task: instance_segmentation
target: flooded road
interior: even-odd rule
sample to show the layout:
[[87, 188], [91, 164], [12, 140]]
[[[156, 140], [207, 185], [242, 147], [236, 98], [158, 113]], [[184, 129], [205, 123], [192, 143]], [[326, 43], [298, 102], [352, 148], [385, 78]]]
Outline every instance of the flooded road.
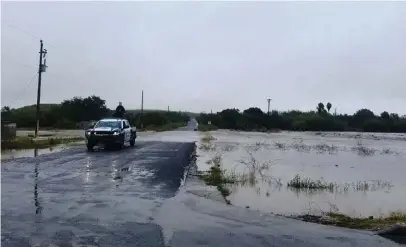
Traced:
[[302, 246], [307, 247], [330, 246], [396, 246], [399, 245], [367, 232], [342, 229], [307, 223], [275, 216], [244, 208], [227, 205], [216, 196], [217, 189], [205, 186], [196, 176], [197, 166], [193, 159], [195, 146], [194, 142], [199, 140], [200, 134], [194, 131], [173, 131], [153, 134], [137, 139], [135, 147], [116, 151], [86, 152], [84, 147], [74, 147], [53, 153], [3, 161], [1, 167], [2, 189], [2, 246], [115, 246], [182, 246], [186, 247], [201, 246], [278, 246], [285, 247]]
[[[217, 154], [222, 154], [222, 164], [229, 173], [246, 175], [251, 172], [255, 165], [257, 170], [262, 165], [261, 172], [255, 171], [255, 181], [248, 182], [231, 187], [232, 192], [229, 198], [234, 205], [247, 206], [265, 212], [271, 212], [285, 215], [310, 213], [317, 214], [324, 212], [338, 211], [345, 214], [357, 217], [380, 216], [395, 211], [406, 211], [406, 198], [403, 193], [406, 189], [406, 181], [403, 176], [406, 172], [406, 143], [404, 134], [364, 134], [366, 138], [358, 138], [362, 134], [340, 133], [331, 133], [325, 134], [292, 132], [272, 133], [249, 133], [226, 131], [211, 132], [216, 139], [212, 142], [216, 149], [202, 152], [199, 163], [199, 169], [206, 170], [210, 167], [204, 161]], [[310, 181], [321, 181], [329, 187], [325, 189], [311, 189], [290, 187], [286, 185], [297, 175]]]

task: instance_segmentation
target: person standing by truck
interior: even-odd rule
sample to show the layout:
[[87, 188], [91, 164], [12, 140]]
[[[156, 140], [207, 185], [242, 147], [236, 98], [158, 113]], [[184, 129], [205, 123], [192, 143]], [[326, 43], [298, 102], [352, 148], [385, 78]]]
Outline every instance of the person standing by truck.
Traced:
[[126, 113], [124, 106], [123, 108], [122, 102], [119, 102], [119, 105], [117, 107], [114, 115], [116, 116], [114, 117], [120, 118], [124, 118], [125, 111]]

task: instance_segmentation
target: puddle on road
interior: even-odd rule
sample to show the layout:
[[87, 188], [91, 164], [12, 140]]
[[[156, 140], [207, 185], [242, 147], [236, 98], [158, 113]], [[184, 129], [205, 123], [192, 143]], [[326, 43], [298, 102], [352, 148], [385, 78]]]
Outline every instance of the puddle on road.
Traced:
[[18, 149], [10, 150], [2, 150], [1, 153], [1, 160], [7, 160], [16, 158], [31, 157], [35, 157], [38, 155], [48, 154], [53, 153], [59, 152], [67, 148], [74, 146], [79, 146], [85, 144], [83, 143], [85, 142], [82, 141], [78, 142], [74, 142], [66, 144], [57, 145], [53, 147], [38, 149], [40, 148], [30, 149], [22, 149], [16, 150]]
[[[200, 170], [207, 170], [211, 167], [206, 162], [218, 154], [222, 154], [222, 165], [227, 171], [228, 176], [234, 176], [240, 183], [230, 186], [231, 194], [229, 198], [232, 204], [262, 211], [289, 215], [307, 213], [318, 214], [322, 212], [337, 211], [354, 216], [378, 216], [392, 211], [405, 210], [406, 200], [403, 193], [406, 189], [406, 181], [403, 176], [406, 172], [406, 142], [389, 138], [385, 139], [385, 134], [380, 135], [380, 140], [368, 138], [363, 139], [337, 135], [329, 137], [306, 133], [250, 133], [226, 131], [211, 132], [216, 139], [212, 141], [210, 148], [204, 147], [199, 149], [198, 165]], [[298, 174], [302, 181], [297, 181], [290, 187], [286, 185]], [[296, 188], [296, 187], [324, 187], [321, 189], [314, 189]]]

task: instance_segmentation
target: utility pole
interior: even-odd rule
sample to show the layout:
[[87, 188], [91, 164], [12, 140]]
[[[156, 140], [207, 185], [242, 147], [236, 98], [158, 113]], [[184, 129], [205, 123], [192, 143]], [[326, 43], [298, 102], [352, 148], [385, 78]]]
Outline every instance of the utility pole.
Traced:
[[267, 114], [269, 117], [270, 111], [270, 101], [273, 99], [268, 98], [267, 100], [268, 104], [268, 109]]
[[[41, 88], [41, 78], [42, 72], [45, 72], [46, 70], [46, 59], [45, 57], [47, 53], [47, 52], [46, 48], [44, 51], [43, 46], [43, 42], [44, 41], [40, 40], [40, 56], [39, 60], [38, 77], [38, 85], [37, 96], [36, 115], [36, 122], [35, 137], [38, 137], [39, 126], [40, 114], [40, 106]], [[43, 65], [42, 60], [44, 57], [44, 63]]]
[[167, 108], [168, 114], [170, 110], [169, 109], [169, 105]]
[[143, 104], [144, 98], [143, 89], [142, 91], [142, 95], [141, 104], [141, 108], [140, 123], [141, 129], [143, 129]]

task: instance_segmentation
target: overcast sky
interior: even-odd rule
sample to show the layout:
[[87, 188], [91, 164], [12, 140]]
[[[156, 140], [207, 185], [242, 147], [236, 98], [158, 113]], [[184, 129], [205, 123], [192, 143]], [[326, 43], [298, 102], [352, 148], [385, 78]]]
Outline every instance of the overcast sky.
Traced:
[[272, 98], [271, 109], [285, 110], [289, 109], [314, 110], [320, 100], [326, 104], [329, 100], [338, 113], [352, 113], [361, 108], [369, 108], [377, 114], [385, 110], [406, 115], [406, 2], [216, 2], [180, 2], [176, 3], [120, 2], [54, 2], [37, 3], [23, 2], [2, 2], [1, 49], [1, 104], [16, 107], [36, 103], [36, 79], [26, 86], [36, 73], [38, 62], [39, 38], [43, 38], [45, 47], [48, 51], [47, 60], [48, 70], [43, 75], [42, 103], [55, 103], [77, 96], [97, 95], [106, 100], [109, 107], [115, 107], [120, 100], [126, 108], [139, 108], [141, 103], [141, 90], [144, 90], [144, 108], [151, 108], [181, 110], [210, 112], [235, 107], [242, 110], [255, 105], [267, 111], [266, 98]]

